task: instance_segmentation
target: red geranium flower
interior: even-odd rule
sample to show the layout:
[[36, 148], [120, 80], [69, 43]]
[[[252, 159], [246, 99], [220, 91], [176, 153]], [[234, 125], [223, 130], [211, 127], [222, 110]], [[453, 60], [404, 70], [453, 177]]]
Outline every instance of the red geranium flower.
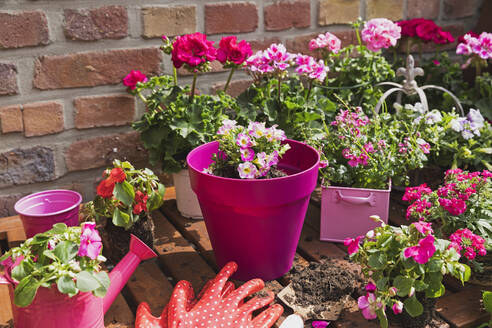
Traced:
[[252, 52], [250, 44], [244, 40], [237, 43], [237, 39], [236, 36], [228, 36], [222, 38], [219, 43], [219, 48], [217, 52], [217, 60], [224, 64], [227, 61], [233, 62], [234, 64], [239, 65], [243, 63], [246, 59], [252, 55]]
[[98, 186], [97, 189], [97, 195], [98, 195], [103, 198], [111, 198], [113, 195], [114, 186], [115, 186], [114, 182], [108, 178], [109, 179], [102, 180]]
[[217, 50], [213, 47], [213, 41], [207, 40], [206, 35], [199, 32], [177, 37], [173, 44], [172, 57], [172, 61], [175, 67], [180, 68], [183, 64], [187, 64], [190, 67], [194, 68], [208, 61], [212, 61], [216, 59], [216, 54]]
[[139, 214], [143, 211], [145, 212], [147, 208], [147, 204], [148, 196], [149, 195], [145, 194], [139, 190], [137, 190], [135, 194], [135, 201], [136, 205], [133, 208], [133, 214]]
[[119, 168], [113, 168], [110, 173], [110, 177], [109, 178], [107, 178], [116, 183], [121, 183], [126, 180], [126, 175], [123, 169]]
[[123, 78], [123, 84], [133, 90], [135, 89], [138, 82], [145, 82], [148, 80], [145, 74], [137, 70], [132, 70], [128, 75]]

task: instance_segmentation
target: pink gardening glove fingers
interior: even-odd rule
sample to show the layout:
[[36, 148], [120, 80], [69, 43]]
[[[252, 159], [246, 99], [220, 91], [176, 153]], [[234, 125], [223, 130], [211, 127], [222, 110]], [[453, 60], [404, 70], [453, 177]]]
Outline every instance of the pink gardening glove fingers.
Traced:
[[284, 310], [282, 306], [278, 304], [274, 304], [266, 310], [261, 313], [256, 317], [253, 319], [251, 327], [256, 328], [267, 328], [272, 327], [282, 314]]
[[265, 284], [264, 284], [263, 280], [259, 279], [252, 279], [241, 286], [229, 294], [227, 297], [228, 300], [233, 307], [238, 307], [241, 303], [246, 297], [255, 293], [263, 289]]
[[143, 302], [138, 306], [136, 315], [135, 328], [167, 328], [167, 322], [165, 326], [161, 323], [160, 317], [154, 317], [151, 313], [149, 305], [145, 302]]
[[224, 287], [221, 297], [224, 298], [228, 296], [229, 294], [235, 290], [235, 287], [233, 283], [229, 281], [228, 281]]
[[178, 282], [174, 289], [167, 307], [168, 307], [168, 328], [178, 328], [179, 323], [185, 315], [190, 309], [193, 302], [194, 297], [194, 293], [193, 289], [191, 285], [188, 281], [183, 280]]
[[253, 311], [262, 308], [271, 303], [274, 299], [274, 293], [270, 291], [267, 292], [268, 295], [264, 297], [257, 297], [259, 296], [254, 297], [239, 307], [239, 312], [243, 313], [247, 318], [250, 318]]

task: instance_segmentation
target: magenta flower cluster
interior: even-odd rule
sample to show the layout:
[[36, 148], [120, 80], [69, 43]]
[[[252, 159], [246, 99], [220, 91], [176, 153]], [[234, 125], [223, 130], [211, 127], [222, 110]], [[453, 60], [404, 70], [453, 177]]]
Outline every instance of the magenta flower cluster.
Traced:
[[255, 54], [250, 57], [246, 60], [246, 64], [251, 72], [258, 72], [262, 74], [271, 73], [285, 70], [291, 66], [292, 62], [295, 58], [295, 56], [287, 51], [284, 45], [280, 44], [272, 44], [269, 48], [263, 51], [259, 51]]
[[422, 18], [416, 18], [408, 20], [400, 21], [396, 23], [401, 27], [401, 35], [405, 37], [410, 37], [419, 39], [424, 42], [432, 42], [436, 44], [446, 44], [454, 42], [454, 38], [450, 32], [442, 30], [442, 28], [436, 25], [434, 21]]
[[376, 18], [368, 21], [364, 26], [361, 32], [362, 39], [366, 44], [367, 48], [372, 51], [378, 51], [384, 48], [388, 48], [396, 45], [401, 36], [401, 27], [396, 24], [390, 20], [383, 18]]
[[252, 52], [250, 44], [244, 40], [237, 42], [237, 36], [228, 36], [222, 38], [219, 43], [219, 49], [217, 50], [217, 54], [216, 59], [223, 64], [230, 62], [236, 65], [240, 65], [244, 63], [246, 59], [252, 55]]
[[341, 41], [338, 37], [333, 34], [329, 32], [324, 33], [326, 34], [319, 34], [317, 38], [310, 40], [309, 44], [309, 48], [311, 51], [317, 49], [326, 50], [326, 51], [335, 53], [335, 54], [339, 52], [341, 48]]
[[475, 55], [485, 60], [492, 59], [492, 33], [482, 32], [478, 37], [474, 36], [470, 33], [465, 34], [463, 37], [463, 42], [459, 43], [456, 50], [456, 54], [467, 55]]
[[172, 56], [171, 57], [174, 67], [179, 68], [186, 64], [191, 68], [194, 68], [206, 62], [209, 62], [215, 60], [217, 55], [217, 49], [213, 46], [214, 42], [207, 40], [206, 35], [199, 32], [196, 33], [178, 36], [173, 43]]
[[329, 68], [324, 64], [323, 60], [316, 61], [313, 57], [306, 55], [298, 54], [296, 57], [296, 62], [297, 66], [295, 70], [299, 75], [304, 75], [311, 79], [317, 79], [320, 83], [324, 81], [327, 75]]
[[487, 252], [485, 246], [485, 239], [473, 233], [469, 229], [465, 228], [463, 229], [459, 229], [454, 233], [450, 235], [449, 239], [451, 243], [449, 247], [455, 248], [457, 252], [465, 256], [468, 260], [473, 260], [476, 258], [477, 254], [481, 256], [485, 256]]

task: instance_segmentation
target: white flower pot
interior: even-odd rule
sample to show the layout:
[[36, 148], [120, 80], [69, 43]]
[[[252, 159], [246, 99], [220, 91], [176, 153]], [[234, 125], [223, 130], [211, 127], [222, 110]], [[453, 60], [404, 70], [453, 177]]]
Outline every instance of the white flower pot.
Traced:
[[173, 173], [173, 178], [176, 194], [177, 208], [181, 215], [188, 218], [197, 219], [201, 219], [203, 218], [197, 197], [191, 188], [189, 174], [187, 169], [184, 169], [176, 173]]

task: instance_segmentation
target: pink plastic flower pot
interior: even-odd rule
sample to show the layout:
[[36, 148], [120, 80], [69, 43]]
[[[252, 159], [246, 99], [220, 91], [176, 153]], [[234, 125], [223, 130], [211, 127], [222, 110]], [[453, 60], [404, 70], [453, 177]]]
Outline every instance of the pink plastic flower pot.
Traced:
[[391, 181], [387, 190], [340, 187], [331, 186], [322, 188], [321, 209], [320, 239], [324, 241], [341, 242], [347, 237], [354, 238], [360, 235], [365, 235], [367, 231], [371, 230], [380, 225], [372, 221], [368, 216], [377, 215], [386, 223], [388, 222], [389, 200], [391, 185]]
[[212, 163], [212, 155], [218, 151], [218, 142], [207, 143], [192, 150], [187, 157], [192, 188], [197, 195], [219, 268], [231, 261], [238, 263], [239, 269], [233, 278], [244, 281], [254, 278], [273, 280], [283, 275], [291, 268], [309, 201], [310, 195], [316, 186], [318, 172], [319, 154], [314, 148], [293, 140], [285, 140], [293, 148], [286, 152], [278, 164], [289, 176], [271, 179], [248, 180], [219, 177], [200, 172]]
[[74, 226], [79, 224], [78, 216], [79, 212], [79, 206], [82, 200], [82, 196], [77, 192], [70, 190], [49, 190], [32, 194], [22, 198], [14, 204], [15, 211], [19, 214], [22, 221], [27, 238], [34, 236], [35, 234], [44, 232], [52, 228], [53, 224], [58, 223], [64, 223], [68, 226]]

